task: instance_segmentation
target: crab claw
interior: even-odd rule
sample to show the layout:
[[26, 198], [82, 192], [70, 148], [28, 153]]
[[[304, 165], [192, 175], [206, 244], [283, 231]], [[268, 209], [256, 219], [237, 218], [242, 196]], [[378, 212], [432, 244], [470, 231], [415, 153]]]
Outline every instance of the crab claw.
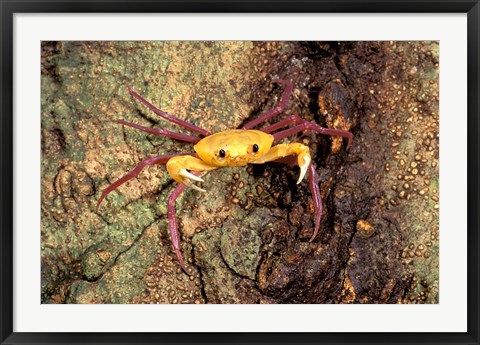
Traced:
[[300, 168], [300, 174], [297, 184], [301, 184], [300, 183], [304, 178], [310, 165], [311, 161], [311, 159], [309, 155], [299, 155], [298, 158], [298, 164]]
[[189, 172], [185, 169], [181, 169], [179, 172], [179, 175], [185, 178], [183, 182], [185, 185], [194, 189], [201, 192], [206, 192], [206, 190], [199, 187], [192, 183], [192, 181], [203, 182], [205, 181], [201, 178]]
[[199, 182], [203, 182], [205, 181], [201, 178], [189, 172], [185, 169], [181, 169], [178, 174], [188, 179]]
[[[202, 172], [212, 170], [216, 168], [208, 165], [199, 159], [195, 157], [191, 156], [177, 156], [179, 157], [174, 157], [168, 161], [166, 166], [169, 173], [172, 178], [177, 182], [183, 184], [196, 190], [201, 192], [205, 192], [207, 191], [195, 185], [192, 181], [199, 182], [204, 182], [204, 180], [196, 175], [200, 174]], [[193, 171], [195, 173], [191, 173], [189, 170]]]

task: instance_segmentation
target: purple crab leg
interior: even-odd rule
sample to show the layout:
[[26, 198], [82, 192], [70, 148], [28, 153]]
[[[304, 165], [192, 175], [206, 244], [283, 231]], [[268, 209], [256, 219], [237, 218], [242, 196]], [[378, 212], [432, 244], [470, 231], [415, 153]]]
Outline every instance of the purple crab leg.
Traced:
[[[319, 186], [318, 179], [315, 168], [312, 162], [311, 162], [308, 168], [308, 181], [309, 189], [311, 193], [313, 201], [314, 211], [315, 215], [314, 230], [313, 234], [309, 241], [312, 242], [318, 233], [320, 228], [323, 208]], [[298, 165], [296, 157], [292, 156], [286, 156], [278, 159], [272, 162], [285, 163], [292, 165]]]
[[108, 186], [102, 193], [97, 203], [96, 208], [97, 212], [101, 203], [106, 196], [111, 192], [126, 182], [135, 177], [147, 166], [157, 164], [166, 164], [170, 158], [177, 156], [189, 155], [196, 156], [196, 153], [187, 153], [183, 154], [175, 154], [155, 157], [149, 158], [141, 162], [130, 172]]
[[[260, 130], [266, 133], [270, 133], [292, 123], [296, 126], [273, 134], [275, 142], [286, 137], [300, 132], [306, 130], [313, 130], [321, 134], [339, 136], [347, 138], [347, 149], [351, 146], [353, 137], [352, 133], [348, 131], [321, 127], [315, 123], [307, 121], [296, 115], [292, 115], [287, 118]], [[312, 194], [313, 202], [315, 213], [315, 223], [314, 232], [310, 240], [311, 243], [319, 232], [323, 207], [318, 182], [318, 178], [313, 163], [310, 163], [308, 170], [308, 176], [309, 188]], [[285, 157], [283, 161], [288, 162], [290, 157]], [[293, 160], [291, 163], [296, 164]]]
[[293, 90], [293, 86], [291, 82], [287, 80], [275, 80], [272, 82], [286, 85], [282, 95], [278, 106], [271, 110], [261, 115], [257, 118], [249, 122], [243, 126], [243, 129], [251, 129], [261, 123], [271, 118], [276, 115], [280, 114], [286, 107]]
[[182, 126], [204, 136], [207, 136], [211, 134], [210, 132], [171, 115], [157, 108], [137, 93], [127, 84], [127, 87], [131, 95], [134, 97], [156, 114], [167, 120]]
[[[353, 137], [352, 133], [348, 131], [336, 129], [322, 127], [312, 122], [307, 121], [297, 117], [302, 123], [293, 127], [284, 130], [273, 134], [275, 142], [277, 141], [294, 134], [301, 132], [305, 130], [312, 130], [316, 132], [321, 134], [328, 135], [339, 136], [347, 138], [347, 148], [351, 147]], [[291, 117], [291, 118], [281, 121], [284, 125], [298, 121], [296, 118]], [[265, 129], [269, 130], [269, 126]], [[291, 122], [287, 123], [287, 120]], [[271, 127], [276, 125], [272, 125]]]
[[144, 132], [156, 135], [160, 135], [173, 138], [179, 140], [187, 142], [196, 143], [201, 140], [200, 138], [189, 135], [174, 132], [162, 129], [156, 128], [145, 127], [134, 123], [128, 122], [124, 120], [117, 120], [116, 122], [124, 125], [138, 129]]
[[267, 133], [271, 133], [277, 130], [290, 124], [298, 125], [306, 121], [301, 118], [297, 115], [291, 115], [287, 117], [287, 118], [264, 128], [260, 129], [260, 131]]
[[185, 190], [187, 186], [183, 184], [179, 184], [172, 192], [169, 197], [168, 202], [168, 217], [170, 233], [172, 244], [180, 265], [184, 271], [188, 274], [183, 258], [180, 247], [180, 235], [179, 235], [175, 209], [175, 202], [181, 193]]
[[314, 232], [309, 242], [312, 242], [318, 233], [320, 227], [323, 208], [319, 187], [318, 179], [315, 168], [311, 162], [308, 169], [308, 180], [309, 188], [312, 194], [314, 210], [315, 214], [315, 221]]
[[[169, 226], [172, 244], [175, 252], [179, 261], [180, 265], [185, 272], [185, 273], [190, 274], [187, 270], [183, 258], [180, 247], [180, 237], [176, 218], [175, 203], [176, 200], [179, 196], [187, 187], [187, 186], [183, 184], [179, 184], [172, 192], [169, 197], [168, 202], [168, 214]], [[192, 171], [191, 173], [198, 176], [201, 172]]]

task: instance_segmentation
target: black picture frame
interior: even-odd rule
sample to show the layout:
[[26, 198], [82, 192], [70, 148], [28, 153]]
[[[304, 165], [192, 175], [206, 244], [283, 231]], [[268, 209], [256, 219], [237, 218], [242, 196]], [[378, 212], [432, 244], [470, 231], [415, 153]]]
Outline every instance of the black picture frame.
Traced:
[[[479, 251], [480, 245], [478, 233], [479, 227], [478, 197], [480, 193], [478, 180], [479, 172], [479, 81], [479, 24], [480, 6], [479, 1], [455, 0], [392, 1], [380, 0], [359, 1], [347, 0], [328, 1], [320, 0], [234, 0], [230, 1], [220, 0], [152, 0], [148, 1], [120, 0], [88, 1], [49, 0], [27, 1], [0, 0], [1, 22], [1, 41], [0, 100], [2, 112], [0, 118], [0, 161], [2, 165], [0, 185], [0, 255], [1, 259], [0, 274], [0, 344], [45, 344], [49, 343], [76, 344], [103, 344], [110, 343], [129, 344], [220, 343], [253, 344], [276, 343], [306, 343], [365, 344], [369, 343], [424, 344], [479, 344]], [[13, 17], [15, 13], [81, 13], [131, 13], [154, 12], [172, 13], [177, 12], [204, 13], [245, 13], [249, 12], [264, 13], [311, 13], [315, 12], [328, 13], [467, 13], [468, 19], [468, 190], [468, 311], [467, 332], [463, 333], [181, 333], [27, 333], [13, 332], [13, 197], [14, 172], [12, 166], [13, 156]]]

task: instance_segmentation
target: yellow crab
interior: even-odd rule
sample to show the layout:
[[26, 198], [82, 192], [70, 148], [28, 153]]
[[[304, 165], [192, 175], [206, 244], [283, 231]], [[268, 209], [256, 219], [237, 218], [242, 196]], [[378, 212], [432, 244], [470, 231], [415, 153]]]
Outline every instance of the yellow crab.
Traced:
[[[170, 137], [178, 140], [195, 143], [194, 148], [195, 152], [162, 156], [147, 159], [139, 163], [132, 171], [113, 183], [104, 190], [97, 203], [97, 210], [104, 197], [127, 181], [138, 175], [145, 166], [156, 164], [166, 164], [167, 170], [170, 175], [179, 185], [172, 191], [168, 201], [168, 215], [171, 238], [176, 255], [183, 270], [187, 272], [180, 248], [180, 238], [175, 213], [175, 201], [187, 186], [202, 192], [206, 191], [193, 183], [204, 181], [197, 175], [201, 173], [223, 167], [244, 166], [248, 164], [260, 164], [272, 161], [280, 161], [292, 164], [297, 164], [300, 168], [300, 175], [297, 182], [298, 185], [308, 172], [309, 187], [312, 194], [315, 213], [315, 224], [311, 242], [319, 231], [322, 212], [322, 205], [315, 168], [311, 163], [311, 158], [309, 148], [301, 143], [292, 143], [271, 145], [276, 141], [305, 130], [312, 130], [321, 134], [341, 136], [348, 139], [347, 148], [351, 145], [353, 136], [351, 132], [341, 130], [322, 127], [314, 123], [302, 119], [296, 115], [292, 115], [276, 123], [258, 130], [251, 129], [284, 111], [293, 89], [292, 82], [285, 80], [275, 80], [276, 83], [283, 84], [285, 88], [278, 106], [246, 124], [240, 129], [228, 130], [213, 134], [208, 131], [170, 115], [158, 109], [127, 86], [131, 95], [137, 99], [155, 113], [164, 118], [197, 133], [203, 137], [183, 134], [156, 128], [150, 128], [118, 119], [118, 123], [138, 129], [148, 133]], [[273, 134], [269, 134], [291, 124], [295, 125]]]

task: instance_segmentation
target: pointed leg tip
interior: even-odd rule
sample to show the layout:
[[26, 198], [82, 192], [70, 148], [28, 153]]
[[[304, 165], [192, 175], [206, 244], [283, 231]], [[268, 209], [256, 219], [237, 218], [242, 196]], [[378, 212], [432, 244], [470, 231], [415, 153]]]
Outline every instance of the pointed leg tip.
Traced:
[[181, 268], [187, 275], [191, 275], [190, 274], [187, 269], [184, 263], [180, 263]]
[[191, 274], [188, 270], [183, 259], [181, 252], [177, 251], [176, 250], [176, 254], [181, 268], [187, 275], [191, 275]]
[[96, 212], [98, 212], [99, 207], [103, 199], [102, 197], [97, 203], [96, 206]]
[[347, 140], [347, 149], [349, 149], [352, 145], [353, 139], [353, 135], [352, 135], [348, 137]]
[[309, 243], [313, 242], [314, 238], [315, 239], [319, 232], [320, 228], [320, 217], [316, 217], [315, 222], [314, 231], [309, 241]]
[[189, 276], [192, 276], [193, 274], [193, 272], [191, 272], [188, 270], [187, 269], [185, 266], [182, 266], [182, 269], [184, 272], [185, 273]]

